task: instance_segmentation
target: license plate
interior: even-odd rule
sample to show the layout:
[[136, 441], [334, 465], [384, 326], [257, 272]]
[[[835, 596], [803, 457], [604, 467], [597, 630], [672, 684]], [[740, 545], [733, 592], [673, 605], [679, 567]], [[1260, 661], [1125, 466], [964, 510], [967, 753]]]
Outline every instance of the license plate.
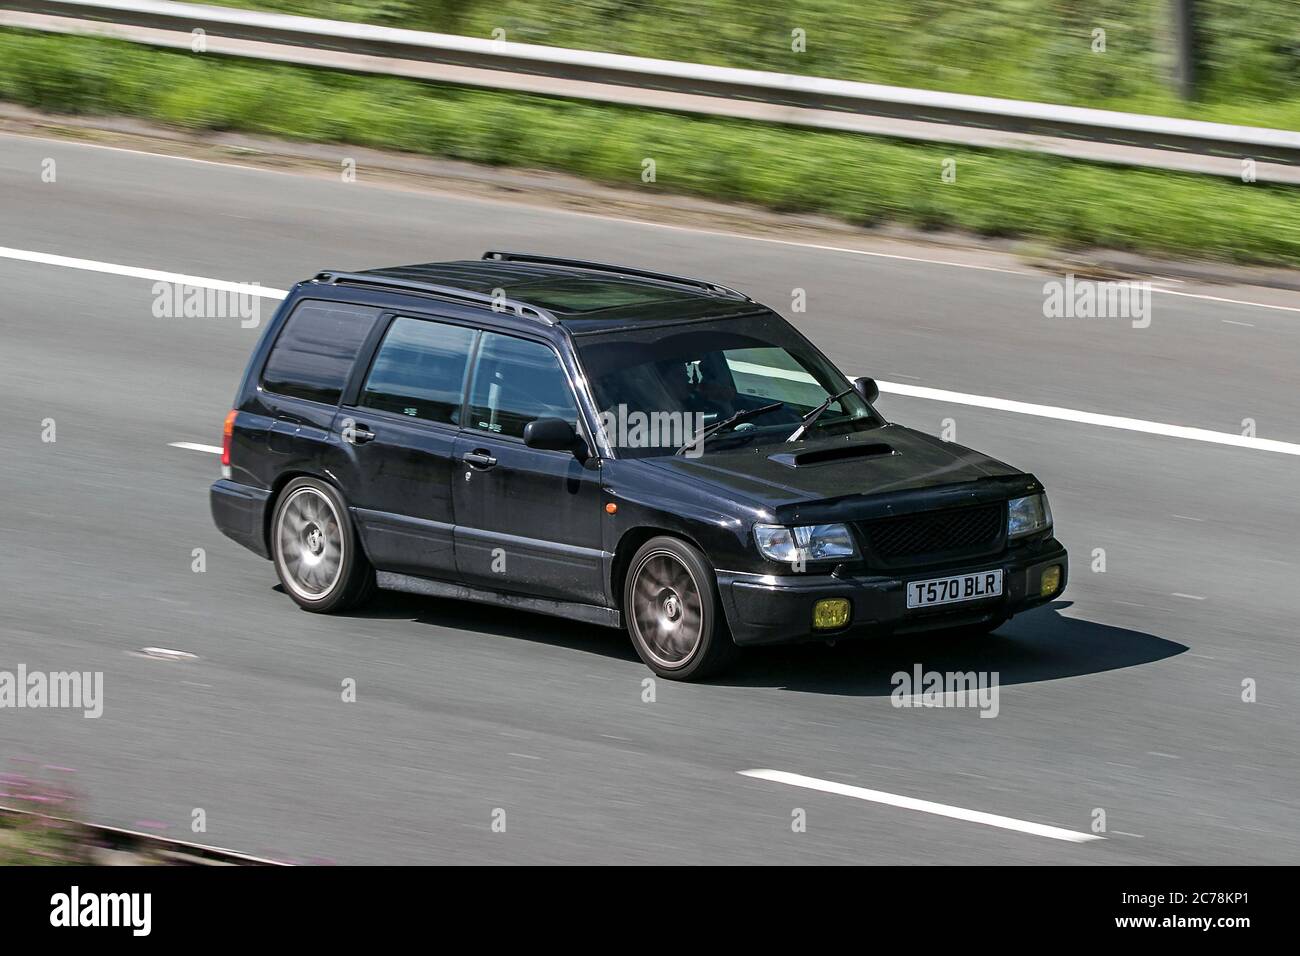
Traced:
[[1002, 570], [998, 569], [948, 577], [909, 582], [907, 586], [907, 608], [911, 609], [978, 600], [1000, 596], [1002, 592]]

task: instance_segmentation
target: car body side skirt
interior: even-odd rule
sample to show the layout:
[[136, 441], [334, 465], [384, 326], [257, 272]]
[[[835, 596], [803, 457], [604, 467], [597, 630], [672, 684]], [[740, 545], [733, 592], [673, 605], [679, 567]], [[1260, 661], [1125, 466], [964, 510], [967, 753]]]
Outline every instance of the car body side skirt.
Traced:
[[561, 617], [612, 628], [622, 628], [622, 615], [618, 609], [471, 587], [463, 584], [391, 572], [378, 571], [376, 583], [380, 588], [430, 596], [470, 601]]

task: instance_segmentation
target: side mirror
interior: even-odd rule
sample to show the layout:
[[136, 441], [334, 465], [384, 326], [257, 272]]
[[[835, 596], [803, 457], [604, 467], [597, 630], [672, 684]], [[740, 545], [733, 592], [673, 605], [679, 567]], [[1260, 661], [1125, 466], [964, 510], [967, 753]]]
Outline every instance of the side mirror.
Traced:
[[854, 379], [852, 383], [855, 390], [860, 397], [869, 404], [873, 404], [879, 395], [879, 389], [874, 379], [867, 377], [860, 377]]
[[525, 445], [531, 448], [554, 450], [576, 450], [580, 443], [572, 424], [560, 418], [546, 417], [533, 420], [526, 425], [523, 434]]

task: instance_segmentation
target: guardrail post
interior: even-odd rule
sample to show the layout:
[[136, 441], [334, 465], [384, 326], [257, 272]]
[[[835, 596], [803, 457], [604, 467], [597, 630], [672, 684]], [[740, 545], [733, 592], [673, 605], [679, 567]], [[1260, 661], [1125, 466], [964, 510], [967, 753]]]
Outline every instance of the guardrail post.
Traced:
[[1171, 29], [1173, 48], [1173, 81], [1177, 94], [1184, 100], [1194, 100], [1196, 93], [1196, 62], [1197, 54], [1195, 0], [1169, 0], [1171, 8]]

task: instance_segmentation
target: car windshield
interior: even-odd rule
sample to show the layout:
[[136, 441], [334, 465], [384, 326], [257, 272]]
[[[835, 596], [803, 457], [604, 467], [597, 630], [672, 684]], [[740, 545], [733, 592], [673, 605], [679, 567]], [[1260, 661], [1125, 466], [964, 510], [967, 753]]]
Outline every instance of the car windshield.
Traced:
[[[619, 457], [643, 457], [672, 454], [686, 447], [685, 455], [709, 454], [742, 446], [756, 446], [784, 442], [812, 409], [849, 386], [841, 373], [782, 318], [772, 313], [758, 316], [575, 335], [574, 342], [599, 409], [606, 434]], [[803, 438], [816, 439], [874, 427], [882, 423], [855, 391], [831, 403]], [[701, 448], [697, 440], [701, 431], [739, 415], [737, 422], [719, 429]], [[778, 402], [777, 407], [759, 414], [751, 414]]]

